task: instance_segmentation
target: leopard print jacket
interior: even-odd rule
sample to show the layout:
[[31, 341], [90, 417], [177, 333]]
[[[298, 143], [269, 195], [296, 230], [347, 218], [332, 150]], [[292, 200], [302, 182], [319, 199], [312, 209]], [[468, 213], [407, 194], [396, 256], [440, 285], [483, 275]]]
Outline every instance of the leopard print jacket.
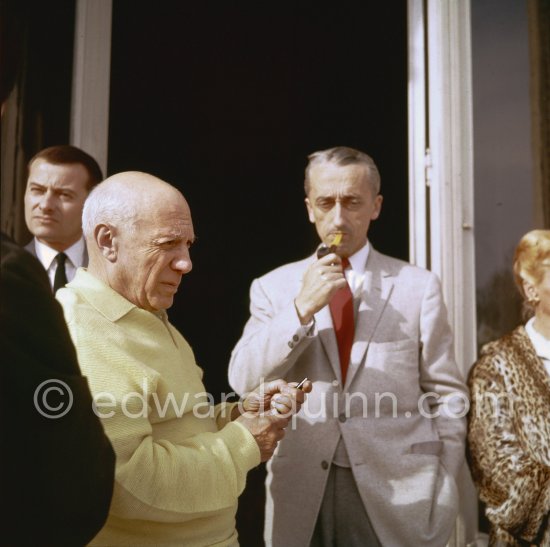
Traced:
[[490, 545], [523, 546], [550, 546], [549, 512], [550, 508], [550, 376], [537, 356], [524, 327], [520, 326], [504, 337], [483, 347], [479, 358], [470, 372], [471, 405], [469, 415], [468, 448], [468, 460], [480, 497], [486, 504], [486, 515], [491, 524]]

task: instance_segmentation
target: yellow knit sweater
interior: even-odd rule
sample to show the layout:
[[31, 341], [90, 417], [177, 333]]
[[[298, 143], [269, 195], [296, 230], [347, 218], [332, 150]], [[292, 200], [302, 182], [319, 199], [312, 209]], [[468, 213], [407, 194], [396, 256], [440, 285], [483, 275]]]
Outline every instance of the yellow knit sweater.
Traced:
[[238, 546], [235, 521], [238, 496], [244, 488], [247, 472], [260, 463], [260, 453], [254, 438], [246, 428], [230, 419], [232, 404], [211, 405], [202, 382], [202, 370], [197, 366], [190, 346], [163, 314], [156, 315], [137, 307], [81, 268], [72, 282], [56, 294], [64, 309], [83, 373], [88, 379], [99, 415], [116, 452], [117, 462], [114, 494], [107, 523], [93, 541], [92, 545], [117, 546]]

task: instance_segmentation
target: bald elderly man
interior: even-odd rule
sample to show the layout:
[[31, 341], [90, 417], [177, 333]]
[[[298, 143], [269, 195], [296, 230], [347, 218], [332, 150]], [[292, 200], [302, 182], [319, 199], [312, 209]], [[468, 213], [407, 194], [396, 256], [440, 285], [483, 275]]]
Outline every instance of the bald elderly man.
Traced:
[[[297, 411], [304, 400], [304, 393], [282, 381], [271, 382], [248, 395], [241, 404], [211, 405], [202, 382], [202, 373], [187, 342], [168, 320], [166, 310], [170, 308], [183, 276], [191, 270], [190, 248], [195, 238], [190, 209], [182, 194], [171, 185], [145, 173], [129, 172], [112, 176], [96, 187], [87, 199], [83, 213], [83, 229], [89, 253], [89, 269], [79, 269], [73, 281], [58, 292], [83, 372], [89, 379], [97, 411], [115, 450], [117, 459], [114, 495], [107, 523], [91, 545], [139, 545], [238, 546], [235, 522], [237, 500], [244, 487], [247, 472], [271, 456], [289, 421], [292, 411]], [[309, 382], [303, 389], [307, 393], [312, 388]]]

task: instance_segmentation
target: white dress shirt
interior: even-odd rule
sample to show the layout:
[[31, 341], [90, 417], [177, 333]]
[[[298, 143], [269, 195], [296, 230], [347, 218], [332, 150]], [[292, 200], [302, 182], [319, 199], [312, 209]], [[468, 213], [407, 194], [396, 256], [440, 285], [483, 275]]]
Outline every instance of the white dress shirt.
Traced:
[[[77, 242], [63, 252], [67, 255], [67, 259], [65, 263], [65, 269], [68, 283], [74, 278], [77, 268], [82, 267], [84, 262], [85, 248], [84, 238], [82, 236]], [[49, 278], [51, 287], [53, 288], [54, 281], [57, 264], [55, 258], [59, 252], [39, 241], [35, 238], [34, 240], [36, 253], [37, 257], [45, 268]]]
[[550, 340], [546, 338], [534, 328], [534, 316], [526, 323], [525, 328], [527, 333], [535, 349], [537, 356], [542, 360], [548, 374], [550, 374]]
[[363, 285], [365, 277], [367, 259], [369, 254], [370, 246], [368, 240], [367, 240], [364, 246], [349, 258], [350, 265], [351, 267], [346, 269], [344, 273], [349, 286], [354, 297], [354, 299], [360, 295]]

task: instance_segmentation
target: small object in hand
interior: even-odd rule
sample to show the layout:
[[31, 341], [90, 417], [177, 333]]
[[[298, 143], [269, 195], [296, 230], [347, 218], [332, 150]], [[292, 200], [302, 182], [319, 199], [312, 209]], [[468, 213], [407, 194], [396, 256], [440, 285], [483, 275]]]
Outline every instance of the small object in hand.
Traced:
[[296, 387], [296, 389], [300, 389], [301, 390], [304, 384], [308, 379], [307, 377], [303, 379]]
[[[296, 389], [302, 390], [304, 384], [308, 379], [306, 376], [296, 387]], [[282, 412], [275, 408], [272, 412], [282, 414], [280, 413]]]
[[317, 258], [319, 259], [327, 255], [327, 254], [336, 252], [336, 250], [340, 243], [342, 238], [342, 233], [336, 233], [333, 238], [330, 246], [325, 243], [320, 244], [317, 250]]
[[317, 259], [320, 259], [325, 256], [331, 252], [330, 248], [325, 243], [321, 243], [318, 248], [317, 251]]

